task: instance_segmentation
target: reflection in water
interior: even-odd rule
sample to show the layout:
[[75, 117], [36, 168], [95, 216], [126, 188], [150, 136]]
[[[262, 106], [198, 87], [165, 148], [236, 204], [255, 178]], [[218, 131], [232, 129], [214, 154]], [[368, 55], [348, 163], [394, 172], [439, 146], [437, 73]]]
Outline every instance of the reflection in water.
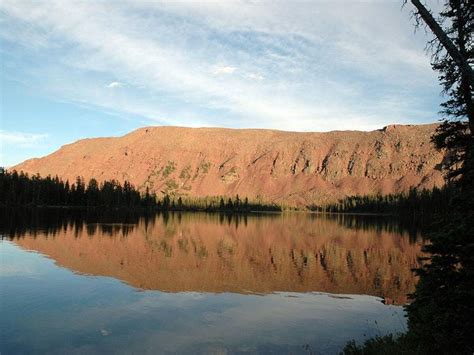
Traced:
[[92, 218], [85, 222], [80, 218], [53, 219], [42, 224], [37, 221], [35, 229], [8, 229], [13, 242], [22, 248], [39, 252], [54, 260], [59, 265], [78, 273], [114, 277], [138, 289], [171, 292], [191, 291], [219, 293], [223, 292], [267, 294], [273, 292], [308, 292], [313, 291], [344, 294], [363, 294], [384, 297], [386, 303], [404, 304], [407, 300], [406, 295], [414, 290], [415, 280], [411, 269], [416, 267], [422, 243], [420, 239], [399, 231], [390, 224], [381, 224], [348, 217], [324, 218], [318, 215], [300, 214], [234, 217], [216, 214], [163, 214], [137, 218], [120, 218], [130, 223], [114, 223], [113, 219], [100, 220]]
[[[264, 353], [303, 354], [314, 353], [337, 354], [347, 341], [354, 339], [359, 342], [370, 337], [406, 330], [403, 307], [386, 303], [402, 304], [416, 283], [409, 268], [415, 267], [422, 242], [415, 231], [408, 231], [386, 220], [343, 216], [324, 217], [310, 214], [299, 214], [237, 217], [215, 214], [175, 214], [140, 216], [115, 212], [108, 215], [65, 210], [0, 211], [0, 353], [73, 354], [145, 354], [168, 353], [203, 354]], [[374, 295], [386, 297], [385, 305]]]
[[0, 241], [0, 253], [2, 264], [0, 276], [1, 305], [0, 330], [0, 350], [2, 354], [155, 354], [159, 353], [186, 354], [229, 354], [240, 353], [306, 354], [310, 353], [337, 354], [347, 341], [353, 339], [360, 341], [369, 337], [404, 330], [403, 312], [400, 307], [383, 305], [379, 299], [369, 296], [339, 296], [315, 293], [274, 293], [263, 296], [257, 295], [226, 293], [215, 294], [190, 292], [168, 293], [153, 291], [138, 292], [113, 278], [91, 277], [74, 274], [36, 253], [28, 253], [8, 241]]

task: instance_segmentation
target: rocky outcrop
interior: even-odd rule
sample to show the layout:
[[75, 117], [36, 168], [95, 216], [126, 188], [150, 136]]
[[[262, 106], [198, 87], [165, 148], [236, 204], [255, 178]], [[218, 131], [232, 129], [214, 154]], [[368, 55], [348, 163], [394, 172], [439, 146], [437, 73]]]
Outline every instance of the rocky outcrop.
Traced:
[[170, 127], [149, 127], [136, 130], [122, 137], [85, 139], [62, 147], [57, 151], [43, 158], [28, 160], [12, 168], [34, 174], [55, 175], [73, 182], [78, 175], [87, 179], [129, 181], [144, 192], [147, 187], [158, 194], [170, 194], [194, 196], [225, 195], [236, 195], [299, 206], [332, 202], [347, 195], [402, 192], [412, 187], [429, 188], [442, 185], [444, 181], [441, 169], [444, 153], [436, 150], [429, 140], [438, 125], [392, 125], [372, 132], [348, 131], [337, 131], [324, 133], [304, 132], [288, 132], [272, 130]]

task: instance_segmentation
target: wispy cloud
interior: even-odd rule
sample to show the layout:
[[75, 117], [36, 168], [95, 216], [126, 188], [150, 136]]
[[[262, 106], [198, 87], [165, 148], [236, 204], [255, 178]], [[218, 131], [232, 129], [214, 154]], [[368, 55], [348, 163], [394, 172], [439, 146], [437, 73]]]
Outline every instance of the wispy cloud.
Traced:
[[48, 138], [48, 134], [43, 134], [19, 132], [15, 132], [0, 130], [0, 139], [1, 145], [13, 145], [18, 148], [30, 148], [42, 143]]
[[212, 68], [212, 73], [215, 75], [229, 74], [233, 74], [237, 69], [238, 68], [231, 66], [217, 65]]
[[248, 72], [247, 77], [253, 80], [262, 80], [265, 78], [262, 75], [254, 73], [249, 73]]
[[50, 138], [49, 134], [43, 133], [30, 133], [14, 131], [0, 130], [0, 166], [5, 167], [9, 167], [14, 165], [25, 159], [25, 157], [30, 157], [44, 151], [45, 149], [49, 148], [48, 138]]
[[[11, 75], [24, 75], [31, 84], [49, 95], [96, 108], [131, 115], [137, 115], [150, 121], [166, 124], [196, 125], [268, 127], [295, 130], [374, 129], [391, 122], [435, 121], [436, 104], [426, 93], [437, 94], [436, 79], [423, 52], [423, 35], [414, 36], [407, 11], [401, 13], [399, 4], [383, 3], [307, 2], [292, 6], [284, 2], [260, 2], [232, 1], [219, 3], [171, 2], [66, 2], [59, 1], [37, 2], [3, 0], [0, 5], [3, 15], [2, 38], [10, 44], [7, 58], [24, 70], [12, 71]], [[351, 17], [341, 17], [341, 8], [351, 13]], [[113, 78], [121, 78], [127, 86]], [[29, 46], [29, 37], [36, 46]]]
[[109, 88], [120, 88], [124, 86], [124, 84], [120, 82], [114, 81], [107, 84], [108, 89]]

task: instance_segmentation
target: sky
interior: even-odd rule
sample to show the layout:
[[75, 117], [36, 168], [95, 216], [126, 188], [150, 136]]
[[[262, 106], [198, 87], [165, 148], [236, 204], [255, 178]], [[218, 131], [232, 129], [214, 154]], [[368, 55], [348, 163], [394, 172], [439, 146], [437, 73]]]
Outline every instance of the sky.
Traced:
[[[402, 6], [403, 0], [353, 1], [266, 1], [246, 0], [224, 1], [95, 1], [57, 0], [41, 1], [1, 0], [0, 5], [0, 149], [0, 166], [11, 166], [29, 158], [43, 156], [80, 138], [122, 135], [142, 126], [165, 125], [198, 127], [209, 126], [236, 128], [265, 128], [296, 131], [373, 130], [392, 124], [415, 124], [436, 122], [442, 97], [436, 74], [432, 71], [425, 45], [431, 35], [422, 30], [415, 31], [410, 15], [411, 5]], [[435, 12], [439, 11], [440, 2], [433, 0], [426, 3]]]

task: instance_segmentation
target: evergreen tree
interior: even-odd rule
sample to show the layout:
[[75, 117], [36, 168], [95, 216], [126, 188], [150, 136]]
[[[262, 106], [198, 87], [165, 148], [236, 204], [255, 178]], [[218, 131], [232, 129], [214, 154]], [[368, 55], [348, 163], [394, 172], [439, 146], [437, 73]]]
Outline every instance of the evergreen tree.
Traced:
[[87, 205], [90, 206], [95, 206], [99, 205], [99, 187], [96, 179], [92, 178], [89, 182], [87, 189]]
[[87, 207], [102, 207], [107, 209], [121, 207], [133, 208], [137, 207], [167, 211], [177, 210], [200, 211], [210, 212], [215, 211], [239, 212], [262, 211], [282, 211], [280, 206], [265, 203], [260, 199], [256, 201], [250, 201], [246, 197], [243, 204], [238, 194], [235, 199], [229, 198], [226, 204], [223, 196], [193, 197], [177, 196], [177, 198], [166, 195], [160, 200], [146, 187], [144, 195], [140, 193], [128, 181], [124, 181], [123, 186], [116, 180], [104, 181], [99, 184], [96, 179], [91, 179], [86, 185], [82, 177], [77, 177], [74, 184], [70, 185], [68, 181], [64, 182], [57, 177], [48, 176], [44, 178], [38, 175], [30, 177], [22, 172], [8, 171], [0, 167], [0, 206], [10, 207], [15, 206], [64, 206]]
[[472, 154], [474, 127], [474, 71], [472, 67], [474, 63], [474, 47], [473, 43], [474, 23], [474, 6], [471, 0], [447, 0], [439, 18], [435, 21], [427, 9], [417, 0], [411, 0], [416, 7], [415, 16], [417, 27], [426, 22], [435, 35], [434, 39], [429, 42], [429, 47], [432, 51], [432, 68], [439, 73], [439, 80], [443, 87], [443, 92], [447, 98], [442, 105], [443, 122], [439, 127], [433, 140], [438, 148], [447, 148], [450, 154], [446, 162], [446, 167], [449, 172], [448, 177], [452, 178], [461, 175], [465, 166], [464, 161], [472, 160], [466, 156]]
[[474, 104], [473, 100], [474, 82], [473, 78], [474, 50], [473, 38], [474, 26], [474, 6], [471, 0], [447, 0], [438, 20], [445, 29], [436, 31], [436, 25], [429, 24], [429, 14], [424, 13], [424, 7], [416, 0], [411, 0], [417, 8], [415, 15], [418, 20], [423, 19], [436, 34], [436, 38], [430, 43], [433, 49], [433, 69], [438, 71], [447, 99], [442, 105], [445, 119], [433, 139], [437, 147], [447, 149], [450, 156], [447, 164], [448, 178], [458, 178], [454, 185], [456, 189], [449, 205], [450, 212], [436, 227], [437, 231], [430, 236], [431, 243], [425, 250], [430, 253], [426, 264], [416, 272], [421, 276], [413, 297], [413, 302], [407, 307], [409, 319], [409, 333], [420, 343], [422, 348], [432, 352], [455, 353], [474, 353], [474, 339], [471, 334], [474, 327], [474, 181]]

